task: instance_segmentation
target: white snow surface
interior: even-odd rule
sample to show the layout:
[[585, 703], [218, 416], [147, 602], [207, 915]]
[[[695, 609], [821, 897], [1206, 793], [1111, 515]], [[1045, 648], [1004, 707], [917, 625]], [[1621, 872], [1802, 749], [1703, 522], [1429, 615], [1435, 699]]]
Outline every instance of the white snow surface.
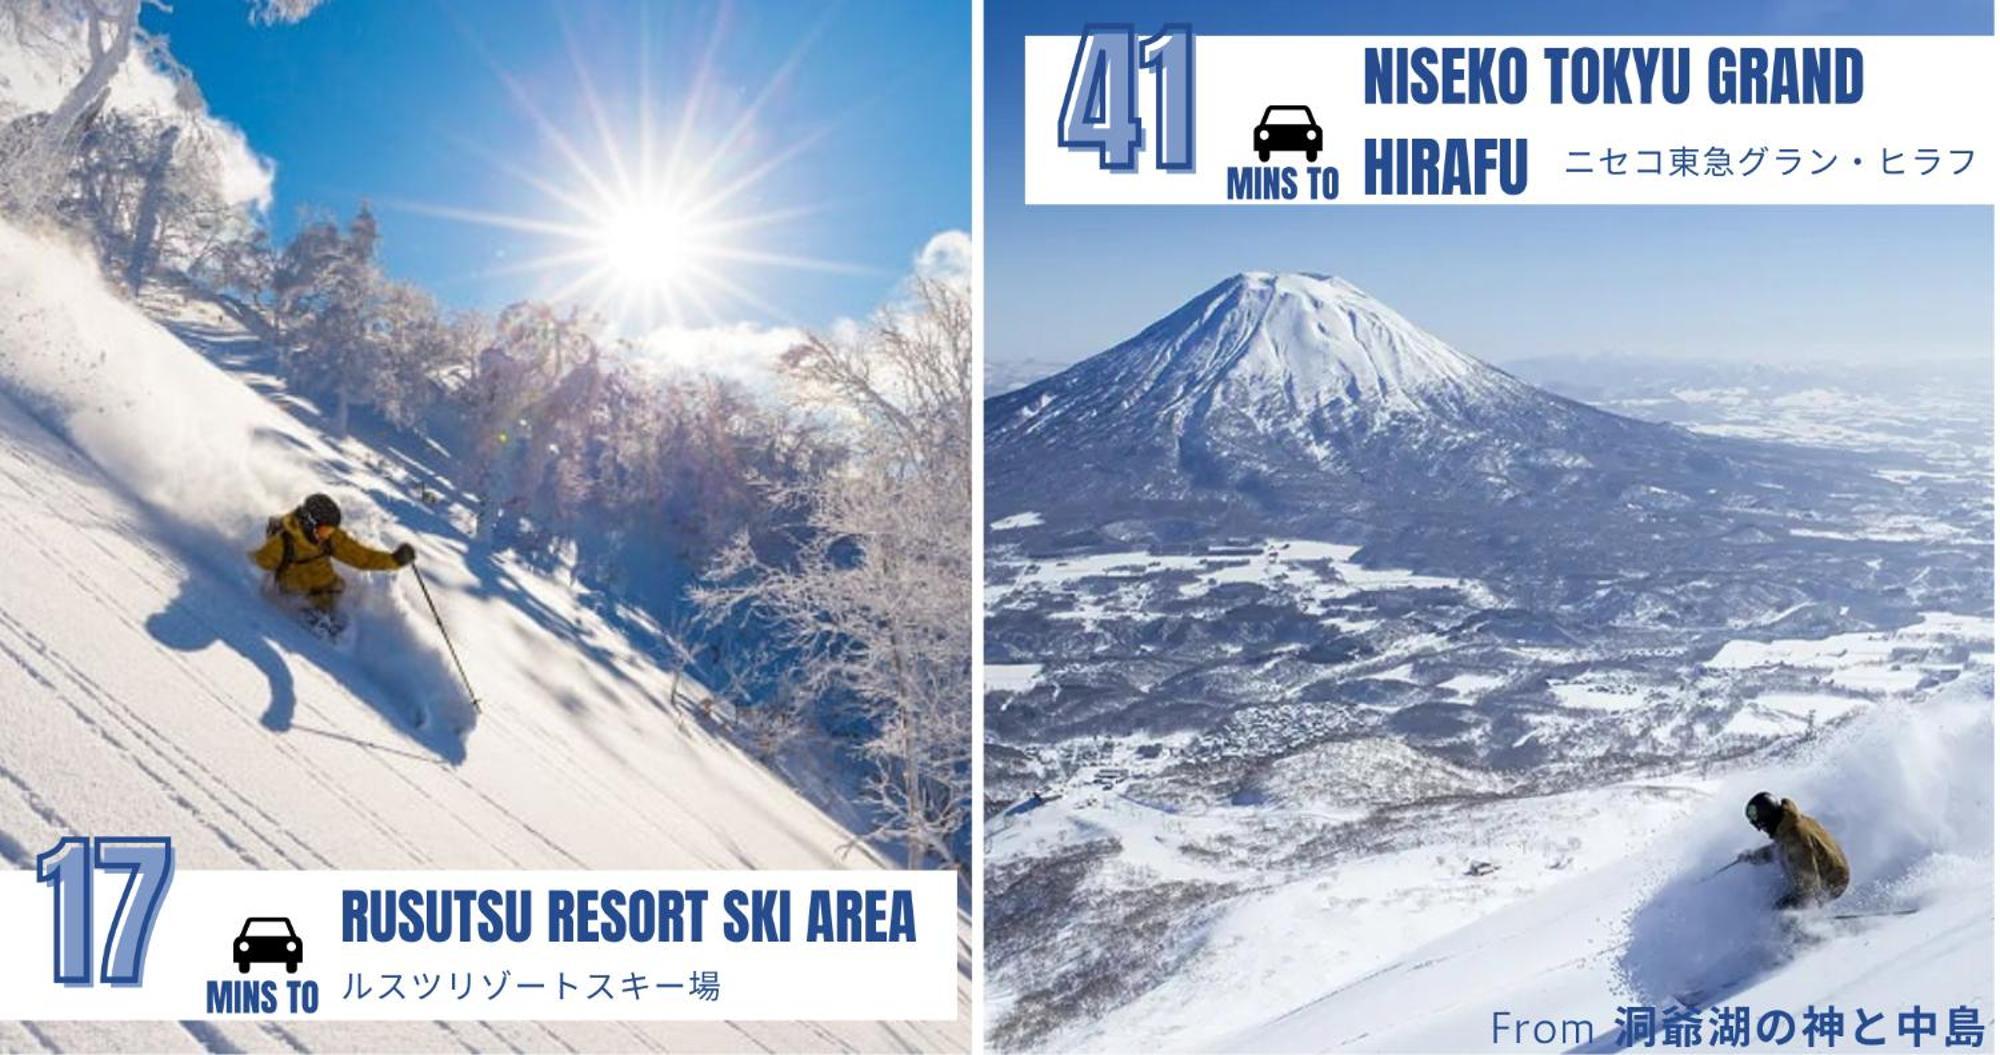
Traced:
[[[984, 595], [989, 608], [1017, 603], [1025, 596], [1041, 592], [1073, 592], [1083, 580], [1100, 579], [1142, 584], [1161, 573], [1189, 573], [1195, 578], [1179, 587], [1181, 596], [1200, 596], [1220, 586], [1237, 583], [1260, 584], [1279, 592], [1296, 595], [1321, 608], [1368, 591], [1454, 589], [1464, 593], [1473, 604], [1495, 604], [1492, 591], [1477, 581], [1422, 574], [1405, 569], [1368, 567], [1355, 561], [1358, 546], [1301, 539], [1274, 539], [1257, 541], [1252, 549], [1222, 553], [1178, 554], [1138, 550], [1035, 559], [1009, 584], [988, 584]], [[1091, 622], [1104, 619], [1144, 617], [1152, 609], [1130, 590], [1120, 589], [1104, 595], [1072, 594], [1072, 604], [1050, 617]]]
[[[1252, 1051], [1467, 1051], [1492, 1049], [1495, 1011], [1517, 1020], [1589, 1020], [1598, 1050], [1615, 1047], [1619, 1006], [1671, 1006], [1681, 996], [1699, 996], [1701, 1003], [1803, 1014], [1808, 1005], [1842, 1007], [1890, 1012], [1889, 1050], [1895, 1050], [1894, 1012], [1916, 1005], [1937, 1010], [1970, 1004], [1989, 1027], [1993, 1020], [1992, 680], [1967, 677], [1924, 702], [1885, 704], [1826, 737], [1808, 757], [1782, 766], [1746, 771], [1704, 785], [1678, 822], [1660, 825], [1635, 849], [1439, 935], [1370, 959], [1294, 964], [1295, 970], [1319, 973], [1320, 996], [1277, 1016], [1231, 1025], [1210, 1015], [1210, 1030], [1174, 1040], [1176, 1047]], [[1783, 919], [1767, 907], [1780, 889], [1774, 868], [1738, 866], [1711, 878], [1715, 868], [1762, 841], [1741, 819], [1739, 803], [1764, 788], [1794, 798], [1841, 840], [1854, 874], [1849, 891], [1830, 908]], [[1836, 921], [1834, 914], [1915, 907], [1911, 915]], [[1500, 1045], [1511, 1050], [1577, 1047], [1578, 1043], [1516, 1044], [1510, 1030]], [[1585, 821], [1587, 838], [1626, 819], [1613, 815]], [[1274, 925], [1263, 932], [1266, 942], [1295, 942]], [[1551, 824], [1572, 823], [1566, 808], [1549, 811]], [[1600, 791], [1606, 810], [1621, 808], [1620, 796]], [[1323, 897], [1342, 896], [1338, 875]]]
[[1227, 371], [1231, 387], [1264, 388], [1275, 384], [1290, 387], [1301, 406], [1314, 406], [1351, 399], [1414, 408], [1420, 404], [1423, 390], [1439, 386], [1488, 384], [1501, 374], [1450, 347], [1342, 278], [1298, 273], [1244, 273], [1235, 280], [1241, 287], [1241, 298], [1223, 301], [1228, 312], [1215, 312], [1183, 340], [1185, 344], [1202, 346], [1207, 362], [1195, 369]]
[[1041, 525], [1043, 521], [1043, 517], [1039, 512], [1029, 511], [997, 519], [991, 522], [988, 526], [990, 531], [996, 532], [1021, 529]]
[[[442, 515], [401, 495], [389, 454], [325, 436], [218, 367], [105, 288], [77, 255], [0, 224], [0, 531], [9, 541], [0, 599], [0, 858], [18, 869], [62, 835], [87, 831], [171, 835], [187, 868], [880, 868], [883, 861], [847, 846], [850, 835], [702, 716], [706, 689], [655, 663], [638, 637], [584, 603], [571, 588], [514, 561], [474, 550]], [[956, 1050], [967, 1043], [967, 1017], [952, 1023], [206, 1023], [0, 1023], [0, 1049], [664, 1050]], [[473, 720], [410, 575], [345, 571], [357, 617], [351, 646], [329, 646], [261, 596], [245, 552], [261, 540], [262, 519], [318, 488], [336, 495], [357, 537], [382, 544], [415, 538], [432, 591], [486, 706]]]
[[1037, 663], [1022, 663], [1018, 664], [986, 664], [984, 668], [984, 689], [989, 692], [1024, 692], [1039, 684], [1044, 665]]

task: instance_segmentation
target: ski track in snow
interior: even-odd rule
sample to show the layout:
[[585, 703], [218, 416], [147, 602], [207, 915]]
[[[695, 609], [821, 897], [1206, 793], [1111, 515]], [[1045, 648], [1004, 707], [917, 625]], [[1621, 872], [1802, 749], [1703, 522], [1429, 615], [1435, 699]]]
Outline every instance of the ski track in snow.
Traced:
[[[0, 589], [0, 821], [0, 861], [23, 868], [61, 833], [120, 830], [172, 835], [188, 868], [883, 868], [872, 853], [839, 853], [849, 834], [695, 714], [705, 689], [664, 669], [561, 585], [499, 555], [479, 554], [428, 509], [396, 516], [374, 502], [400, 489], [366, 465], [354, 440], [332, 442], [225, 371], [101, 287], [82, 260], [0, 224], [0, 534], [15, 541]], [[964, 1000], [958, 1023], [75, 1023], [0, 1023], [0, 1049], [17, 1050], [954, 1050], [968, 1043]], [[285, 494], [324, 479], [335, 486], [369, 540], [417, 534], [431, 588], [489, 708], [463, 732], [417, 724], [407, 696], [441, 670], [427, 613], [410, 607], [413, 583], [348, 571], [359, 630], [353, 655], [330, 648], [257, 593], [236, 529], [271, 511], [230, 507], [261, 485]], [[400, 665], [380, 652], [422, 647], [428, 668]], [[189, 499], [171, 520], [153, 503]]]
[[[136, 744], [145, 745], [158, 759], [175, 768], [179, 782], [157, 773], [138, 753], [141, 748], [126, 745], [56, 684], [39, 675], [23, 657], [8, 650], [22, 666], [69, 704], [77, 716], [156, 779], [164, 792], [194, 810], [175, 788], [183, 785], [224, 790], [255, 815], [262, 825], [250, 824], [250, 818], [222, 803], [223, 811], [250, 831], [285, 830], [281, 819], [258, 807], [250, 798], [183, 750], [178, 761], [167, 754], [179, 746], [94, 681], [77, 665], [52, 651], [32, 631], [0, 612], [0, 628], [5, 628], [55, 666], [95, 704], [118, 721]], [[27, 540], [46, 563], [62, 570], [72, 585], [133, 630], [143, 629], [75, 565], [38, 540], [38, 533], [13, 512], [12, 503], [0, 509], [0, 523], [9, 526], [11, 535]], [[382, 818], [354, 800], [300, 754], [287, 748], [290, 763], [312, 775], [318, 789], [348, 806], [367, 819], [371, 830], [387, 839], [419, 861], [428, 861], [421, 849], [402, 839]], [[163, 654], [220, 706], [218, 712], [232, 714], [227, 696], [181, 654], [162, 649]], [[316, 860], [307, 864], [275, 844], [271, 847], [289, 867], [333, 867], [333, 861], [300, 842], [299, 847]], [[208, 825], [250, 867], [266, 867], [221, 829]], [[23, 464], [21, 450], [12, 442], [5, 444], [16, 466]], [[109, 560], [115, 557], [93, 538], [94, 547]], [[72, 489], [64, 497], [71, 502], [83, 497]], [[147, 556], [164, 559], [158, 549], [149, 549]], [[21, 479], [10, 471], [8, 480], [18, 486]]]

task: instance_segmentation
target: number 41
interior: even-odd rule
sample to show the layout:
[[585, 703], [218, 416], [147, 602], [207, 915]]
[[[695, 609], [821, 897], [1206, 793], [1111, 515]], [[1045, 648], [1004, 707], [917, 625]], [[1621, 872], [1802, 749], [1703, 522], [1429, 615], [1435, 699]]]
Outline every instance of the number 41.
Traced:
[[173, 853], [170, 840], [162, 837], [83, 838], [66, 837], [36, 859], [38, 880], [54, 887], [54, 981], [65, 985], [84, 986], [92, 985], [92, 911], [94, 871], [99, 870], [127, 873], [126, 884], [112, 917], [104, 948], [102, 982], [113, 985], [140, 985], [145, 956], [152, 926], [173, 874]]
[[1193, 169], [1193, 30], [1187, 23], [1166, 24], [1159, 34], [1139, 41], [1131, 24], [1092, 24], [1084, 29], [1070, 75], [1058, 124], [1058, 144], [1065, 148], [1098, 151], [1100, 169], [1129, 172], [1137, 168], [1136, 153], [1144, 144], [1144, 125], [1134, 112], [1138, 69], [1154, 69], [1155, 109], [1158, 143], [1153, 164], [1160, 170], [1185, 171]]

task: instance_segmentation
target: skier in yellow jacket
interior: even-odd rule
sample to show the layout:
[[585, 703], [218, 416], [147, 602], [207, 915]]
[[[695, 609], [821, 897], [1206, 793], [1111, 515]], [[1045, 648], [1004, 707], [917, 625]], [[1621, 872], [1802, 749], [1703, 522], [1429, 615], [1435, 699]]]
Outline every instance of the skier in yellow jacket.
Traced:
[[1775, 860], [1781, 863], [1789, 888], [1773, 907], [1784, 910], [1815, 906], [1840, 897], [1849, 886], [1849, 865], [1838, 843], [1824, 827], [1807, 815], [1790, 799], [1780, 799], [1761, 791], [1746, 804], [1745, 813], [1752, 825], [1773, 840], [1769, 845], [1737, 855], [1739, 860], [1762, 864]]
[[265, 543], [249, 555], [257, 565], [272, 573], [275, 584], [284, 594], [302, 597], [322, 613], [333, 615], [346, 584], [332, 566], [334, 560], [365, 571], [395, 571], [415, 561], [414, 547], [406, 542], [392, 551], [378, 550], [360, 543], [340, 529], [341, 513], [335, 501], [323, 494], [311, 494], [291, 513], [273, 517], [267, 522]]

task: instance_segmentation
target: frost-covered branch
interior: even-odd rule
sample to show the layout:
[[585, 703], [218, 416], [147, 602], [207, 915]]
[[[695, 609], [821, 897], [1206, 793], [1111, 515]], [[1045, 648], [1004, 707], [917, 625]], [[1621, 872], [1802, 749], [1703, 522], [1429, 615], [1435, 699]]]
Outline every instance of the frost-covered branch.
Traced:
[[[183, 85], [192, 83], [166, 50], [163, 38], [150, 37], [138, 23], [143, 7], [172, 12], [164, 0], [10, 0], [16, 34], [25, 38], [30, 22], [39, 28], [38, 35], [57, 40], [81, 41], [86, 62], [82, 76], [66, 90], [53, 110], [25, 118], [0, 141], [0, 205], [18, 216], [38, 219], [46, 216], [77, 153], [83, 134], [104, 108], [117, 75], [136, 53], [151, 60], [159, 70]], [[251, 0], [250, 18], [261, 24], [293, 23], [307, 16], [325, 0]]]
[[864, 792], [878, 822], [872, 836], [900, 844], [909, 868], [934, 859], [951, 860], [970, 807], [970, 416], [972, 385], [970, 308], [964, 288], [921, 277], [912, 281], [908, 302], [880, 312], [861, 332], [838, 340], [815, 336], [786, 358], [791, 378], [834, 417], [845, 459], [830, 472], [800, 485], [798, 496], [806, 510], [802, 534], [793, 548], [766, 558], [743, 536], [714, 561], [696, 599], [712, 614], [752, 611], [771, 628], [803, 690], [853, 702], [867, 719], [871, 734], [862, 750], [871, 770]]

